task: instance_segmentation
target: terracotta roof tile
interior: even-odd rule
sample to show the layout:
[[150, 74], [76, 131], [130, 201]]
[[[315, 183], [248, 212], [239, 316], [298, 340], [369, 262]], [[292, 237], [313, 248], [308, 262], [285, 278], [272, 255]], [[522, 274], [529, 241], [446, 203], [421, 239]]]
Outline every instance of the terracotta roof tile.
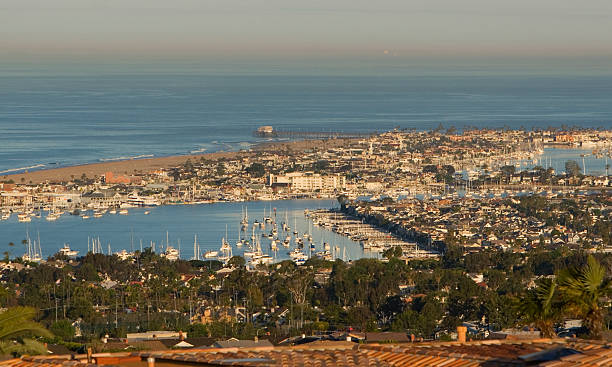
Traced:
[[[573, 351], [578, 353], [540, 364], [547, 367], [584, 366], [597, 366], [612, 365], [612, 344], [572, 339], [538, 339], [533, 340], [501, 341], [480, 341], [463, 343], [451, 342], [410, 343], [400, 344], [347, 344], [303, 345], [292, 347], [218, 348], [152, 351], [105, 355], [104, 359], [121, 361], [121, 358], [139, 358], [154, 357], [162, 362], [199, 363], [208, 365], [253, 367], [270, 366], [322, 367], [375, 366], [383, 367], [402, 366], [413, 367], [430, 366], [456, 367], [525, 365], [525, 362], [517, 357], [535, 354], [539, 358], [541, 352], [548, 353], [557, 349]], [[63, 366], [86, 367], [83, 356], [77, 356], [77, 361], [72, 361], [66, 356], [40, 356], [0, 362], [0, 367], [36, 367], [45, 366], [52, 367]]]

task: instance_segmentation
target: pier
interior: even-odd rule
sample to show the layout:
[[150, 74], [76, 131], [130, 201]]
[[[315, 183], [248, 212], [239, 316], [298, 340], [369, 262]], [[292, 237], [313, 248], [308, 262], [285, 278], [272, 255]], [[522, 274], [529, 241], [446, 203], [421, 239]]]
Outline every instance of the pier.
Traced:
[[271, 126], [262, 126], [253, 132], [253, 135], [257, 137], [285, 138], [294, 139], [320, 139], [343, 138], [358, 138], [369, 137], [377, 134], [377, 132], [353, 132], [331, 131], [320, 131], [298, 130], [281, 130], [275, 129]]

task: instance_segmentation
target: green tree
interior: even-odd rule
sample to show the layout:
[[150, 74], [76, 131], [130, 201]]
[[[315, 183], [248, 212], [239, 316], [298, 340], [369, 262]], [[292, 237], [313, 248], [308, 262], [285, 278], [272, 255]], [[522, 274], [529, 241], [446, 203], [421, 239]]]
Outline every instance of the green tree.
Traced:
[[390, 259], [394, 257], [401, 257], [402, 255], [402, 250], [400, 246], [395, 246], [387, 249], [383, 252], [383, 257]]
[[265, 175], [265, 167], [260, 163], [253, 163], [252, 165], [247, 168], [246, 167], [246, 172], [252, 176], [257, 177], [261, 177]]
[[46, 352], [46, 348], [40, 343], [26, 337], [39, 336], [50, 337], [53, 335], [40, 324], [34, 321], [36, 314], [36, 309], [29, 307], [15, 307], [7, 310], [0, 314], [0, 353], [5, 355], [40, 354]]
[[550, 338], [555, 336], [554, 325], [561, 317], [561, 306], [556, 302], [557, 290], [557, 283], [550, 279], [545, 278], [540, 281], [536, 288], [529, 290], [519, 301], [517, 307], [518, 312], [524, 322], [535, 325], [541, 332], [543, 337]]
[[579, 164], [575, 161], [573, 160], [569, 160], [565, 162], [565, 171], [568, 175], [572, 176], [576, 176], [580, 174], [581, 168]]
[[604, 311], [602, 299], [610, 294], [611, 286], [610, 279], [606, 278], [606, 272], [604, 267], [593, 257], [589, 256], [585, 265], [580, 268], [570, 268], [562, 270], [559, 274], [558, 281], [562, 299], [568, 311], [582, 318], [585, 325], [589, 331], [591, 337], [596, 338], [601, 338], [603, 329]]
[[60, 320], [55, 322], [51, 325], [50, 330], [54, 335], [60, 338], [65, 341], [71, 340], [75, 334], [75, 329], [69, 320]]

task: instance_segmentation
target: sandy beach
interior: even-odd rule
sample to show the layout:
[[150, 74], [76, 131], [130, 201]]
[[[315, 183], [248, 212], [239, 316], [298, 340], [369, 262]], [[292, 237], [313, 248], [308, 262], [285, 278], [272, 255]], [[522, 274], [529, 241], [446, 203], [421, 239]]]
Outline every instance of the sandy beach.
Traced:
[[345, 144], [351, 139], [328, 139], [326, 140], [308, 140], [285, 142], [279, 142], [261, 143], [248, 150], [233, 152], [220, 152], [195, 155], [186, 155], [150, 158], [115, 161], [39, 170], [35, 171], [0, 176], [0, 181], [13, 181], [17, 183], [31, 183], [35, 184], [44, 182], [55, 183], [67, 182], [84, 174], [89, 177], [103, 176], [107, 171], [115, 174], [128, 175], [145, 173], [160, 169], [166, 169], [183, 165], [189, 158], [193, 161], [202, 159], [214, 161], [232, 159], [251, 156], [263, 151], [272, 152], [301, 151], [315, 147], [337, 147]]

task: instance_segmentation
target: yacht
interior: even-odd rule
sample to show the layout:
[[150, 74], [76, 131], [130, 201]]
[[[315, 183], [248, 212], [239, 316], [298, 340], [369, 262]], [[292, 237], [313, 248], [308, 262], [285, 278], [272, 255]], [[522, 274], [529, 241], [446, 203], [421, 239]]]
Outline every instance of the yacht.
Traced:
[[6, 220], [10, 219], [11, 214], [9, 213], [11, 212], [5, 212], [7, 213], [3, 213], [1, 217], [2, 220]]
[[45, 219], [48, 221], [54, 221], [58, 219], [59, 217], [60, 216], [56, 213], [52, 212], [48, 214]]
[[78, 255], [78, 251], [74, 250], [71, 249], [69, 245], [70, 244], [65, 243], [63, 247], [58, 251], [59, 253], [60, 254], [69, 257], [75, 257]]
[[166, 248], [165, 252], [160, 256], [162, 256], [171, 261], [177, 261], [180, 255], [178, 250], [174, 248], [170, 245], [167, 245]]
[[21, 222], [31, 222], [31, 218], [29, 214], [27, 213], [19, 213], [18, 216], [18, 221]]
[[218, 257], [218, 251], [208, 251], [204, 253], [204, 258], [209, 259], [215, 258]]
[[128, 209], [124, 209], [126, 208], [122, 209], [119, 212], [120, 215], [128, 215]]
[[289, 251], [289, 255], [292, 261], [293, 261], [298, 265], [303, 265], [308, 258], [308, 256], [298, 249], [296, 249], [290, 252]]
[[260, 265], [268, 265], [273, 264], [274, 260], [271, 256], [267, 255], [257, 255], [252, 257], [249, 263], [249, 264], [253, 266]]
[[220, 250], [222, 254], [223, 255], [219, 256], [219, 260], [224, 261], [228, 261], [232, 256], [232, 249], [230, 243], [225, 240], [225, 238], [222, 239], [222, 244]]

